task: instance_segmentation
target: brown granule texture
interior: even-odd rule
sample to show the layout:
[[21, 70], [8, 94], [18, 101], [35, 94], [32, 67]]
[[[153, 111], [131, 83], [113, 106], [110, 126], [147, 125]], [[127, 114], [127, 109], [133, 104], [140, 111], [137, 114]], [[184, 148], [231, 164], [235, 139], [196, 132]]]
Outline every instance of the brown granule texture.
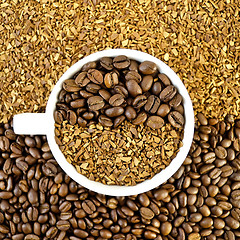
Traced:
[[44, 111], [47, 100], [52, 88], [61, 75], [74, 63], [83, 57], [91, 53], [108, 48], [126, 48], [137, 49], [152, 54], [165, 62], [174, 69], [183, 81], [189, 92], [193, 102], [195, 112], [203, 112], [206, 116], [221, 119], [227, 114], [237, 115], [239, 111], [239, 100], [240, 87], [239, 83], [240, 41], [240, 27], [239, 0], [216, 1], [210, 0], [197, 1], [187, 0], [181, 1], [173, 0], [169, 1], [143, 0], [110, 0], [97, 2], [96, 0], [86, 1], [53, 1], [41, 0], [37, 1], [9, 0], [2, 0], [0, 6], [0, 122], [6, 122], [14, 114], [24, 112], [39, 112]]
[[56, 140], [68, 162], [75, 166], [76, 170], [90, 179], [110, 185], [126, 185], [124, 186], [134, 185], [152, 177], [170, 164], [171, 160], [175, 157], [182, 145], [183, 130], [176, 129], [169, 123], [159, 129], [155, 130], [142, 125], [136, 126], [127, 121], [122, 124], [116, 129], [112, 129], [108, 127], [104, 127], [100, 124], [93, 124], [86, 128], [79, 127], [78, 124], [74, 125], [69, 124], [68, 121], [63, 121], [61, 125], [55, 123]]

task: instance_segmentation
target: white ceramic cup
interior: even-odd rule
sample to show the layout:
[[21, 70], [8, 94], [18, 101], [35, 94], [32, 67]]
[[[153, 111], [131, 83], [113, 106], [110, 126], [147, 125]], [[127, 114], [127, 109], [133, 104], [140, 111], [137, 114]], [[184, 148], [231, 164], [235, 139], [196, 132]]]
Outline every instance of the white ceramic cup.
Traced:
[[[146, 53], [135, 50], [125, 49], [108, 49], [110, 50], [105, 50], [94, 53], [82, 59], [76, 63], [65, 72], [56, 84], [49, 97], [47, 104], [45, 113], [26, 113], [15, 115], [13, 119], [13, 126], [15, 134], [46, 135], [52, 153], [58, 163], [65, 172], [74, 180], [81, 185], [93, 191], [103, 194], [115, 196], [126, 196], [139, 194], [150, 190], [158, 186], [166, 181], [177, 171], [184, 161], [190, 149], [193, 137], [194, 129], [194, 114], [191, 100], [187, 91], [183, 83], [173, 70], [160, 60]], [[72, 78], [74, 74], [78, 72], [84, 64], [91, 61], [95, 61], [105, 56], [114, 57], [120, 55], [124, 55], [137, 61], [142, 62], [146, 60], [154, 62], [157, 66], [159, 71], [167, 75], [170, 79], [173, 85], [176, 87], [183, 98], [184, 114], [185, 120], [183, 144], [175, 158], [171, 161], [170, 165], [152, 178], [134, 186], [127, 186], [107, 185], [90, 180], [77, 172], [74, 166], [67, 162], [63, 154], [60, 150], [55, 140], [54, 128], [54, 113], [59, 92], [61, 90], [63, 81]]]

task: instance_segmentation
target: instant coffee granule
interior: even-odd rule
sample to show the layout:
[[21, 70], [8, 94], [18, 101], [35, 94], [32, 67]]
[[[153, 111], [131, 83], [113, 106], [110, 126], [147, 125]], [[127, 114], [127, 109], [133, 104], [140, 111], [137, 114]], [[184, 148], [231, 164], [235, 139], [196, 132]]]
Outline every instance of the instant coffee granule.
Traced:
[[93, 0], [74, 1], [70, 0], [63, 1], [3, 0], [0, 5], [1, 12], [0, 17], [0, 122], [6, 122], [14, 114], [24, 112], [39, 112], [44, 111], [48, 97], [55, 83], [70, 66], [83, 57], [97, 51], [109, 48], [124, 48], [137, 49], [149, 53], [167, 63], [179, 76], [183, 81], [192, 99], [195, 112], [203, 112], [206, 116], [221, 119], [228, 113], [238, 116], [239, 109], [239, 77], [240, 25], [239, 2], [235, 0], [219, 1], [206, 0], [202, 1], [148, 0], [97, 1]]
[[175, 130], [169, 122], [160, 129], [154, 130], [148, 127], [142, 125], [136, 126], [125, 120], [117, 129], [112, 129], [108, 127], [104, 127], [100, 124], [93, 124], [86, 128], [80, 127], [78, 124], [74, 125], [69, 124], [68, 121], [63, 121], [62, 124], [55, 124], [55, 128], [56, 140], [68, 162], [75, 166], [78, 172], [95, 181], [110, 185], [134, 185], [152, 177], [170, 164], [171, 160], [175, 157], [182, 145], [181, 139], [183, 138], [183, 130]]

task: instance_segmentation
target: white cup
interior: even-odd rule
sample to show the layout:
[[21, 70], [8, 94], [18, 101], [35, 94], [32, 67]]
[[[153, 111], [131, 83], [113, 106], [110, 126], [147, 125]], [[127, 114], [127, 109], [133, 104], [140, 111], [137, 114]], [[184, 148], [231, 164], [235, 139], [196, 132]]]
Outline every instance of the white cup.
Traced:
[[[194, 129], [194, 114], [191, 100], [187, 91], [184, 85], [180, 79], [172, 69], [160, 60], [146, 53], [135, 50], [125, 49], [110, 49], [94, 53], [82, 59], [76, 63], [65, 72], [56, 84], [49, 97], [47, 104], [45, 113], [26, 113], [15, 115], [13, 119], [13, 126], [15, 134], [43, 135], [47, 135], [47, 140], [53, 155], [60, 166], [71, 178], [81, 185], [93, 191], [103, 194], [115, 196], [126, 196], [139, 194], [150, 190], [158, 186], [166, 181], [177, 171], [184, 161], [190, 149], [193, 137]], [[160, 72], [166, 74], [182, 96], [183, 100], [185, 123], [184, 130], [183, 145], [180, 149], [175, 158], [171, 161], [170, 165], [152, 178], [134, 186], [127, 186], [107, 185], [90, 180], [76, 171], [74, 166], [67, 162], [63, 154], [59, 148], [55, 140], [54, 125], [55, 122], [53, 117], [59, 92], [61, 90], [63, 81], [72, 78], [74, 74], [78, 72], [84, 64], [91, 61], [95, 61], [105, 56], [114, 57], [120, 55], [124, 55], [137, 61], [142, 62], [146, 60], [154, 62], [157, 66]]]

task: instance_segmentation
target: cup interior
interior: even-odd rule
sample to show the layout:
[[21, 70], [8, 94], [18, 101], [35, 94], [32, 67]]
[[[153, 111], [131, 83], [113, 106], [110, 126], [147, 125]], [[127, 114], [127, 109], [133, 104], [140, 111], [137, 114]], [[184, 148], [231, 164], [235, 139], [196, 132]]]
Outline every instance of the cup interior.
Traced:
[[[193, 137], [194, 129], [194, 114], [191, 100], [187, 91], [183, 83], [174, 71], [162, 61], [146, 53], [135, 50], [125, 49], [109, 49], [94, 53], [82, 59], [69, 68], [62, 76], [56, 84], [51, 93], [47, 104], [46, 111], [49, 121], [49, 129], [47, 135], [48, 142], [54, 157], [63, 170], [74, 180], [81, 185], [93, 191], [103, 194], [115, 196], [126, 196], [139, 194], [150, 190], [158, 186], [166, 181], [177, 171], [184, 161], [190, 149]], [[183, 144], [176, 156], [167, 167], [153, 177], [152, 179], [146, 180], [134, 186], [126, 186], [108, 185], [90, 180], [86, 177], [77, 172], [74, 166], [67, 162], [55, 140], [54, 125], [55, 124], [53, 116], [56, 106], [58, 95], [62, 87], [63, 80], [72, 78], [74, 74], [78, 72], [85, 63], [98, 60], [102, 57], [108, 56], [109, 57], [114, 57], [119, 55], [124, 55], [131, 59], [141, 62], [148, 60], [153, 62], [157, 65], [159, 72], [166, 74], [182, 96], [183, 100], [185, 122], [184, 131], [184, 135], [182, 140]]]

